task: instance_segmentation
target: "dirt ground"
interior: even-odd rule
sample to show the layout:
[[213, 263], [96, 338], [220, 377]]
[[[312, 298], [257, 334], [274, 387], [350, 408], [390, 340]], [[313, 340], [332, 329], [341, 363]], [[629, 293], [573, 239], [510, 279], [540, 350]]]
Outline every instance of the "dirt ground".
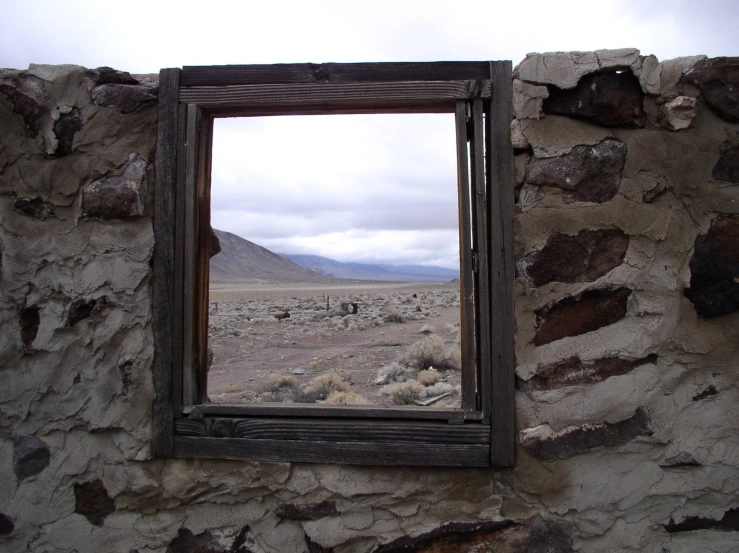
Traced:
[[[290, 376], [301, 390], [315, 377], [327, 373], [336, 373], [350, 385], [350, 390], [377, 406], [394, 406], [393, 398], [384, 389], [389, 382], [377, 383], [379, 370], [395, 361], [402, 360], [409, 346], [433, 334], [440, 336], [449, 352], [459, 348], [459, 292], [457, 284], [389, 283], [343, 281], [339, 283], [227, 283], [211, 286], [209, 344], [213, 351], [213, 362], [208, 375], [208, 396], [213, 403], [232, 403], [274, 401], [274, 396], [269, 396], [270, 387], [278, 377]], [[459, 370], [440, 370], [440, 380], [456, 388], [460, 382]], [[434, 406], [459, 407], [459, 395], [454, 391]], [[347, 314], [341, 304], [357, 303], [357, 314]], [[279, 321], [274, 314], [290, 312], [290, 317]]]

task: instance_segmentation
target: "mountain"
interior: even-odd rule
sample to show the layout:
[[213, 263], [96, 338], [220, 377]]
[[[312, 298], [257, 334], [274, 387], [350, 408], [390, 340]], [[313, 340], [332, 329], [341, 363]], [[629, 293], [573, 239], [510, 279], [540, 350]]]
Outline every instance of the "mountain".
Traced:
[[220, 242], [221, 252], [210, 259], [210, 282], [217, 282], [255, 279], [260, 280], [291, 281], [325, 281], [328, 277], [305, 268], [274, 253], [260, 246], [231, 233], [213, 229]]
[[459, 271], [435, 266], [411, 265], [372, 264], [358, 263], [345, 263], [321, 256], [313, 255], [289, 254], [278, 254], [281, 256], [299, 265], [326, 276], [339, 278], [365, 280], [421, 282], [446, 282], [459, 277]]

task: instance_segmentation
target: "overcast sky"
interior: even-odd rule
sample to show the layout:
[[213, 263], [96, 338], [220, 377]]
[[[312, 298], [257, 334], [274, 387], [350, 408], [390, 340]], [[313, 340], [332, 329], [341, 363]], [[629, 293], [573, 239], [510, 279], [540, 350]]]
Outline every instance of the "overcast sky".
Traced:
[[[515, 65], [529, 52], [635, 47], [662, 60], [688, 55], [739, 56], [739, 0], [480, 1], [476, 0], [313, 1], [159, 2], [155, 0], [118, 2], [80, 1], [0, 0], [0, 67], [25, 68], [31, 63], [71, 63], [88, 67], [109, 66], [134, 73], [153, 73], [164, 67], [191, 65], [300, 62], [418, 61], [510, 59]], [[322, 254], [342, 261], [367, 260], [455, 265], [457, 256], [455, 166], [452, 116], [385, 115], [241, 119], [217, 120], [214, 149], [213, 194], [213, 226], [238, 234], [277, 252]]]

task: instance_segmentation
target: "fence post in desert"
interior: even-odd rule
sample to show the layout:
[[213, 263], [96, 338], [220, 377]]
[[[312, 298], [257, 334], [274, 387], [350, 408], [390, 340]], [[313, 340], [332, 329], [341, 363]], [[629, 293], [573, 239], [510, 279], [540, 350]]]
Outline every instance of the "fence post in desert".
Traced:
[[328, 294], [326, 297], [326, 310], [329, 311], [330, 309], [330, 297]]

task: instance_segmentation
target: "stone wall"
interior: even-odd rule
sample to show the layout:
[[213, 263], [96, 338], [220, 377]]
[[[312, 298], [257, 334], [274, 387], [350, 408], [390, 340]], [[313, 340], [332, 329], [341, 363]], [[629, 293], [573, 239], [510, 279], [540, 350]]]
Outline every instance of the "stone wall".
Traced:
[[5, 551], [226, 553], [309, 552], [642, 552], [737, 551], [739, 543], [739, 59], [682, 58], [661, 63], [634, 50], [529, 55], [514, 71], [516, 198], [517, 425], [520, 431], [516, 467], [504, 470], [406, 469], [150, 459], [152, 384], [151, 225], [157, 78], [72, 66], [32, 66], [26, 71], [0, 70], [0, 548]]

